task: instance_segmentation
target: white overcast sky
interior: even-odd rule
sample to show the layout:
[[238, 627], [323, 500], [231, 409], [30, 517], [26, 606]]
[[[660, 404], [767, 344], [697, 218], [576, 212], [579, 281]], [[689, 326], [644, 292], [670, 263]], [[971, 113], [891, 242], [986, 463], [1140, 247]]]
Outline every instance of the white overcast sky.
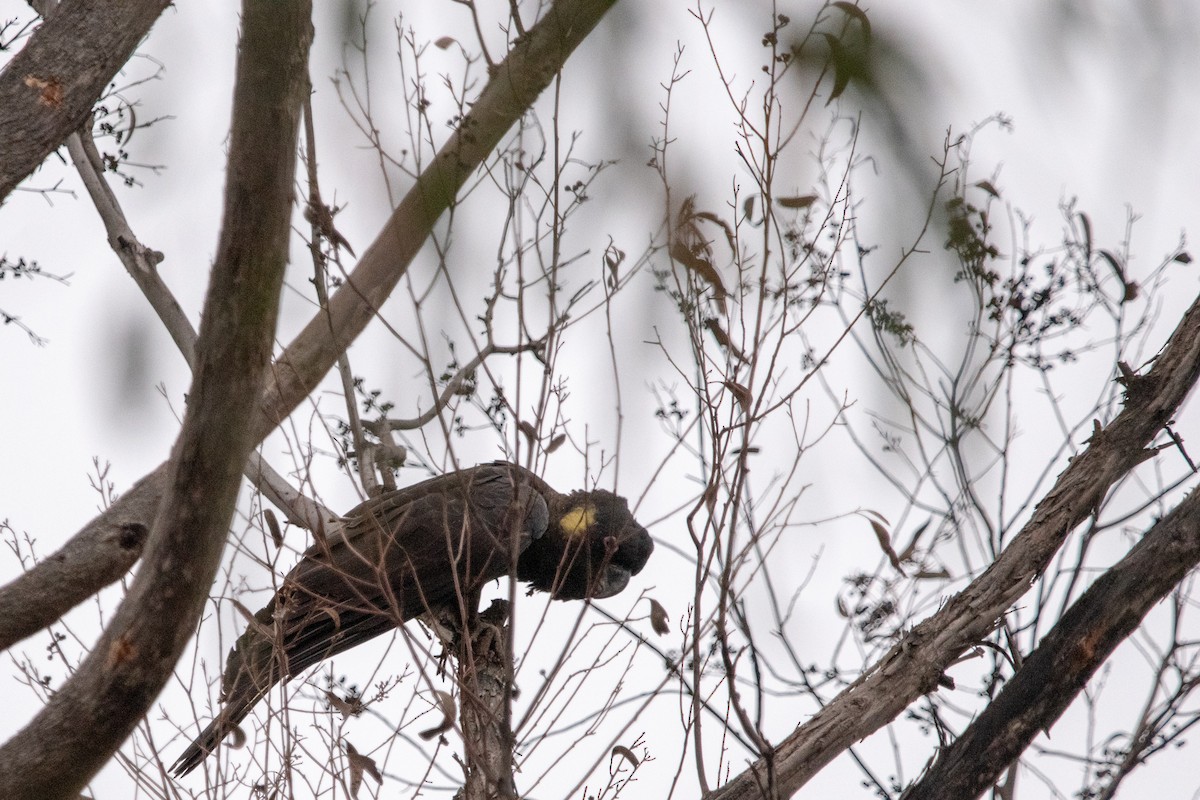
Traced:
[[[1002, 196], [1036, 219], [1035, 229], [1049, 246], [1058, 243], [1059, 203], [1074, 196], [1108, 246], [1121, 242], [1128, 207], [1143, 217], [1135, 228], [1133, 273], [1154, 266], [1200, 218], [1200, 136], [1196, 135], [1199, 69], [1200, 7], [1188, 2], [910, 0], [863, 3], [878, 30], [913, 47], [932, 78], [922, 98], [924, 119], [913, 127], [916, 145], [934, 156], [948, 127], [958, 132], [998, 111], [1013, 118], [1013, 132], [989, 131], [978, 140], [973, 156], [981, 177], [998, 168]], [[94, 515], [99, 500], [88, 487], [93, 457], [112, 464], [109, 476], [120, 492], [167, 456], [189, 374], [113, 254], [79, 183], [70, 171], [52, 163], [26, 183], [44, 189], [58, 180], [76, 196], [16, 192], [0, 210], [0, 255], [36, 259], [46, 272], [71, 275], [68, 286], [45, 281], [0, 282], [0, 305], [49, 341], [37, 348], [14, 326], [0, 327], [0, 519], [37, 540], [38, 553], [47, 554]], [[136, 173], [143, 187], [117, 190], [133, 227], [147, 244], [167, 254], [161, 272], [196, 322], [218, 230], [237, 20], [235, 3], [179, 3], [164, 14], [140, 52], [165, 66], [161, 79], [129, 90], [144, 118], [171, 117], [133, 138], [134, 161], [166, 165], [160, 174]], [[650, 172], [621, 149], [648, 145], [675, 41], [683, 41], [696, 71], [711, 67], [687, 2], [622, 0], [567, 71], [565, 92], [573, 95], [573, 125], [587, 132], [582, 146], [593, 157], [625, 159], [616, 175], [653, 187]], [[337, 3], [319, 2], [312, 70], [326, 166], [325, 190], [351, 202], [338, 227], [361, 252], [388, 212], [373, 159], [337, 107], [328, 79], [341, 58]], [[464, 35], [462, 6], [424, 1], [381, 4], [373, 13], [384, 40], [397, 9], [427, 38]], [[718, 2], [715, 14], [729, 20], [730, 47], [745, 46], [770, 13], [761, 2]], [[1161, 316], [1170, 325], [1198, 290], [1195, 274], [1179, 272]], [[617, 97], [642, 127], [613, 131], [592, 99]], [[599, 59], [615, 40], [636, 40], [617, 80], [605, 76]], [[636, 230], [638, 210], [611, 210], [613, 227], [636, 247], [654, 228]], [[0, 718], [0, 736], [12, 733], [34, 706], [15, 697], [17, 710]], [[1181, 777], [1168, 797], [1190, 797], [1200, 783], [1181, 768]], [[354, 503], [348, 488], [330, 485], [322, 490], [339, 510]], [[800, 21], [812, 16], [812, 3], [780, 3], [778, 7]], [[733, 140], [714, 125], [707, 143], [726, 156]], [[0, 0], [0, 19], [28, 15], [23, 3]], [[307, 318], [306, 306], [292, 297], [284, 328]], [[639, 476], [635, 458], [629, 458], [620, 487], [630, 493]], [[884, 193], [899, 185], [885, 162], [876, 190]], [[9, 579], [17, 568], [6, 552], [0, 552], [0, 579]], [[375, 63], [386, 65], [394, 48], [382, 42]], [[650, 569], [641, 585], [666, 578]], [[34, 653], [44, 646], [37, 637], [23, 646]], [[818, 497], [837, 495], [831, 487], [817, 487]], [[903, 198], [892, 198], [903, 221]]]

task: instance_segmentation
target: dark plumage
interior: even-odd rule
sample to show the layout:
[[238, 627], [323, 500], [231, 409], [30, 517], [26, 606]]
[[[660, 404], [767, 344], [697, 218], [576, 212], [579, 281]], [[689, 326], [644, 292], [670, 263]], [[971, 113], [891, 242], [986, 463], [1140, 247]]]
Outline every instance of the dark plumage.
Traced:
[[259, 611], [230, 652], [223, 677], [223, 709], [172, 766], [179, 777], [196, 768], [275, 683], [433, 609], [456, 608], [488, 582], [509, 574], [515, 557], [517, 578], [558, 599], [604, 598], [619, 593], [646, 562], [654, 546], [647, 532], [634, 520], [624, 499], [602, 489], [561, 495], [534, 474], [514, 464], [497, 462], [455, 472], [372, 498], [345, 514], [342, 530], [309, 548], [266, 607]]

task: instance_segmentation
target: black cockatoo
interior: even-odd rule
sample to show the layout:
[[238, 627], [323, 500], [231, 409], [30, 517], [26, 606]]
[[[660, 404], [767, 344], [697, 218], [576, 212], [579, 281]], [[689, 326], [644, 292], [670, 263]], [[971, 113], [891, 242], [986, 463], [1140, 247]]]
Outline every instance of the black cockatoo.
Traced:
[[223, 709], [173, 764], [174, 775], [183, 776], [201, 763], [273, 685], [325, 659], [390, 630], [429, 611], [457, 607], [488, 582], [509, 574], [515, 557], [517, 578], [558, 599], [605, 598], [619, 593], [647, 561], [654, 547], [649, 534], [633, 519], [625, 499], [603, 490], [560, 494], [528, 470], [504, 461], [454, 472], [372, 498], [345, 514], [341, 530], [310, 547], [284, 580], [280, 589], [234, 644], [223, 674]]

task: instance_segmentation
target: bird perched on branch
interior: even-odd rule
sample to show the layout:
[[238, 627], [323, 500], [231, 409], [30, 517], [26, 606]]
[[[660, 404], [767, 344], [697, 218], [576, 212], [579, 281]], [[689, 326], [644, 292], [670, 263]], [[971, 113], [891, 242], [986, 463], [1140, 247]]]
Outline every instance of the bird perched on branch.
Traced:
[[257, 613], [228, 656], [223, 678], [223, 709], [173, 764], [174, 775], [181, 776], [196, 768], [274, 685], [327, 658], [395, 628], [427, 612], [449, 609], [471, 613], [482, 585], [510, 573], [557, 599], [605, 598], [619, 593], [645, 564], [654, 546], [650, 536], [633, 518], [624, 499], [602, 489], [560, 494], [531, 472], [512, 463], [496, 462], [451, 473], [369, 499], [345, 515], [341, 529], [310, 547], [266, 607]]

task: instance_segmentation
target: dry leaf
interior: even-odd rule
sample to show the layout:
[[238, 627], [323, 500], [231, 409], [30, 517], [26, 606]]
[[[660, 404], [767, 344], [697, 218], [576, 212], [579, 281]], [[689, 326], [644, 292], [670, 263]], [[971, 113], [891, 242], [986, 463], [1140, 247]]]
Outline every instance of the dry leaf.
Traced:
[[879, 512], [872, 509], [865, 509], [861, 512], [879, 520], [885, 525], [890, 525], [890, 521], [883, 515]]
[[262, 513], [274, 546], [278, 549], [282, 547], [283, 543], [283, 535], [278, 521], [276, 516], [272, 510], [267, 509]]
[[712, 212], [702, 211], [695, 213], [694, 217], [698, 219], [703, 219], [713, 223], [721, 228], [725, 235], [727, 244], [732, 252], [737, 253], [736, 239], [733, 229], [729, 224]]
[[718, 487], [715, 483], [711, 483], [706, 488], [703, 495], [703, 501], [710, 516], [714, 513], [716, 507], [718, 495]]
[[1090, 262], [1092, 251], [1092, 235], [1090, 221], [1086, 214], [1080, 212], [1078, 215], [1082, 228], [1084, 249], [1084, 259]]
[[340, 629], [340, 614], [337, 609], [331, 606], [324, 606], [320, 609], [331, 617], [334, 623], [335, 629]]
[[998, 191], [994, 185], [989, 181], [985, 180], [982, 180], [975, 183], [974, 186], [981, 189], [993, 197], [998, 199], [1000, 196]]
[[372, 777], [378, 784], [382, 784], [382, 776], [373, 758], [361, 754], [347, 741], [345, 745], [350, 773], [349, 786], [351, 797], [356, 798], [361, 785], [364, 772]]
[[913, 533], [908, 544], [900, 554], [900, 559], [902, 562], [910, 559], [914, 554], [918, 543], [923, 534], [929, 527], [932, 521], [931, 519], [919, 525]]
[[726, 309], [727, 294], [719, 273], [711, 260], [711, 250], [696, 221], [700, 219], [712, 222], [722, 227], [732, 250], [736, 251], [732, 229], [718, 217], [710, 212], [695, 211], [695, 196], [688, 196], [681, 204], [677, 217], [675, 233], [669, 248], [670, 256], [688, 270], [713, 287], [715, 301], [723, 314]]
[[231, 748], [236, 749], [240, 749], [245, 746], [247, 739], [245, 732], [240, 726], [235, 726], [231, 729], [230, 734], [226, 740]]
[[434, 694], [437, 699], [444, 718], [437, 726], [420, 732], [419, 736], [425, 740], [430, 740], [451, 729], [455, 723], [457, 710], [453, 697], [449, 693], [439, 690], [434, 690]]
[[869, 522], [883, 551], [887, 556], [892, 566], [903, 575], [905, 574], [900, 561], [896, 553], [892, 547], [888, 530], [881, 523], [874, 519], [868, 519]]
[[841, 43], [836, 37], [826, 33], [822, 34], [826, 40], [831, 50], [831, 59], [834, 66], [834, 85], [826, 104], [827, 106], [840, 96], [848, 86], [851, 74], [846, 65], [848, 60]]
[[667, 635], [670, 631], [668, 615], [664, 607], [655, 599], [649, 598], [651, 606], [650, 616], [652, 628], [657, 635]]
[[710, 261], [705, 257], [699, 255], [690, 248], [678, 240], [670, 247], [670, 255], [685, 268], [712, 286], [717, 301], [722, 304], [727, 294], [719, 273]]
[[792, 209], [800, 209], [810, 207], [819, 197], [814, 194], [808, 195], [776, 198], [776, 203], [782, 207]]
[[435, 47], [444, 50], [448, 48], [456, 43], [456, 39], [449, 36], [443, 36], [434, 42]]
[[731, 380], [726, 380], [722, 383], [734, 395], [742, 409], [743, 413], [749, 414], [752, 401], [752, 395], [749, 389], [745, 386]]
[[1125, 274], [1123, 266], [1117, 256], [1109, 250], [1101, 249], [1099, 255], [1108, 262], [1119, 279], [1125, 282]]
[[566, 440], [566, 434], [558, 434], [552, 438], [545, 450], [545, 454], [550, 454], [556, 451]]
[[619, 266], [624, 261], [626, 256], [625, 252], [616, 247], [610, 242], [605, 251], [604, 258], [604, 262], [610, 273], [609, 283], [610, 287], [615, 288], [619, 281]]
[[630, 749], [620, 745], [612, 747], [610, 758], [619, 755], [629, 762], [635, 770], [639, 766], [640, 762]]
[[339, 712], [344, 720], [361, 713], [361, 703], [349, 701], [342, 698], [335, 693], [327, 690], [325, 694], [327, 700], [333, 708]]
[[717, 320], [713, 318], [708, 318], [704, 320], [704, 327], [710, 331], [720, 346], [721, 346], [737, 359], [742, 362], [747, 363], [748, 359], [742, 351], [735, 346], [728, 335]]
[[867, 15], [863, 9], [850, 2], [846, 2], [842, 0], [832, 3], [833, 6], [841, 10], [848, 15], [860, 21], [864, 30], [864, 37], [870, 39], [871, 27], [869, 19]]
[[526, 421], [521, 421], [518, 425], [518, 429], [531, 441], [536, 441], [538, 437], [536, 428], [533, 425]]

